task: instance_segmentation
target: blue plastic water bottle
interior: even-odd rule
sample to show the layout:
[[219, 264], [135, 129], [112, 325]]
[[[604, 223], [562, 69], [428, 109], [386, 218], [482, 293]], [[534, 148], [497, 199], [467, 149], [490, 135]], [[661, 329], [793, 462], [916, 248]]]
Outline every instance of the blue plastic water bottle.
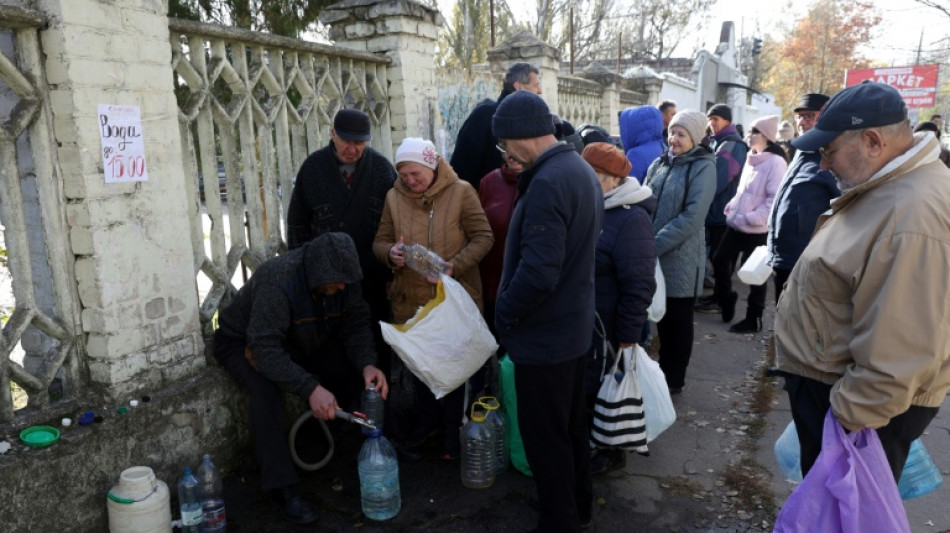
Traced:
[[898, 483], [898, 488], [902, 499], [906, 500], [921, 496], [937, 489], [942, 483], [942, 475], [919, 438], [912, 442], [905, 465]]
[[200, 491], [198, 479], [194, 476], [190, 467], [185, 467], [184, 472], [178, 483], [178, 492], [181, 516], [181, 529], [182, 533], [200, 533], [200, 527], [203, 520], [203, 515], [200, 497]]
[[363, 393], [361, 405], [362, 412], [366, 415], [367, 419], [372, 420], [377, 429], [383, 430], [384, 408], [384, 402], [382, 396], [376, 389], [375, 383], [371, 383], [367, 389]]
[[398, 476], [398, 463], [395, 450], [379, 429], [367, 430], [363, 431], [367, 437], [360, 451], [358, 458], [358, 468], [360, 481], [362, 508], [364, 515], [371, 519], [380, 521], [390, 519], [399, 513], [401, 506], [401, 497]]

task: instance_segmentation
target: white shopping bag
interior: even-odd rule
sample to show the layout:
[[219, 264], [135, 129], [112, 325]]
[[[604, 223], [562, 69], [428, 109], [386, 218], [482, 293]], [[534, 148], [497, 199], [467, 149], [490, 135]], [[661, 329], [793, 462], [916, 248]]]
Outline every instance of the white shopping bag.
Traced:
[[666, 306], [666, 300], [665, 279], [660, 264], [659, 259], [657, 259], [655, 269], [656, 289], [650, 306], [647, 311], [649, 321], [655, 323], [659, 322], [665, 316]]
[[474, 301], [457, 281], [443, 274], [440, 278], [436, 296], [424, 306], [406, 323], [397, 325], [380, 322], [382, 334], [385, 340], [394, 350], [408, 369], [439, 398], [458, 388], [488, 360], [498, 347], [496, 342]]
[[643, 400], [643, 406], [646, 428], [646, 438], [648, 443], [652, 441], [676, 421], [676, 415], [664, 374], [657, 362], [650, 358], [640, 345], [635, 345], [636, 353], [636, 367]]
[[768, 252], [766, 246], [762, 245], [755, 248], [738, 272], [738, 276], [741, 281], [749, 285], [760, 285], [766, 282], [773, 271], [768, 264]]

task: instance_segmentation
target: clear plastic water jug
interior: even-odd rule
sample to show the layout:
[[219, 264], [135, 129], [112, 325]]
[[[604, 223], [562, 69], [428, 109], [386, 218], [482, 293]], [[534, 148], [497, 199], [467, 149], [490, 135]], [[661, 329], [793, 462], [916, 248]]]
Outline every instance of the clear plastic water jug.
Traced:
[[494, 470], [496, 477], [502, 474], [507, 470], [509, 463], [509, 456], [507, 448], [506, 429], [506, 424], [500, 410], [500, 402], [494, 397], [486, 396], [479, 398], [479, 402], [483, 403], [489, 410], [486, 420], [492, 430], [494, 457]]
[[495, 480], [495, 455], [491, 428], [486, 421], [489, 412], [489, 408], [481, 402], [476, 402], [472, 407], [470, 419], [460, 430], [461, 454], [461, 477], [463, 486], [473, 489], [481, 489], [491, 487]]
[[360, 483], [362, 508], [364, 515], [373, 520], [380, 521], [390, 519], [399, 513], [401, 506], [401, 497], [398, 476], [398, 463], [396, 453], [392, 445], [383, 435], [380, 429], [368, 429], [363, 431], [367, 437], [363, 444], [358, 457], [358, 467]]

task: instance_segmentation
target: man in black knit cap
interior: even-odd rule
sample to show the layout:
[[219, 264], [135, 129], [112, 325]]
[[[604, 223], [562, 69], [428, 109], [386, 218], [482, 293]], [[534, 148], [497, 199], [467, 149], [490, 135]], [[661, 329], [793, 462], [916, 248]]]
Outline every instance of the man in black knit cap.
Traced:
[[353, 240], [345, 233], [325, 233], [301, 247], [266, 261], [237, 293], [231, 304], [220, 312], [214, 339], [214, 355], [250, 395], [249, 412], [263, 491], [276, 491], [285, 519], [298, 524], [312, 523], [318, 518], [315, 506], [303, 499], [296, 487], [298, 477], [290, 454], [283, 408], [283, 392], [295, 393], [305, 401], [316, 418], [326, 420], [334, 419], [336, 410], [358, 402], [363, 389], [373, 383], [385, 399], [389, 393], [385, 375], [377, 367], [368, 306], [361, 296], [361, 271]]
[[544, 532], [576, 532], [591, 521], [592, 484], [589, 470], [590, 452], [585, 408], [584, 373], [594, 323], [594, 252], [601, 226], [603, 195], [593, 170], [570, 145], [556, 141], [553, 118], [545, 102], [537, 95], [523, 90], [512, 93], [499, 106], [492, 119], [492, 132], [499, 141], [498, 148], [525, 167], [518, 180], [518, 194], [510, 224], [495, 311], [496, 330], [514, 365], [520, 428], [527, 458], [537, 485], [538, 529]]

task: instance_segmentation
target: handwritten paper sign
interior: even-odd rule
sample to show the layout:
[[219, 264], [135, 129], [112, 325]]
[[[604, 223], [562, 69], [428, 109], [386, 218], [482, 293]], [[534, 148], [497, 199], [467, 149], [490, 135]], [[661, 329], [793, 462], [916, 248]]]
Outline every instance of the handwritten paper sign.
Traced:
[[101, 141], [101, 150], [106, 183], [122, 183], [148, 180], [140, 114], [140, 109], [136, 106], [108, 105], [98, 105], [98, 125]]

